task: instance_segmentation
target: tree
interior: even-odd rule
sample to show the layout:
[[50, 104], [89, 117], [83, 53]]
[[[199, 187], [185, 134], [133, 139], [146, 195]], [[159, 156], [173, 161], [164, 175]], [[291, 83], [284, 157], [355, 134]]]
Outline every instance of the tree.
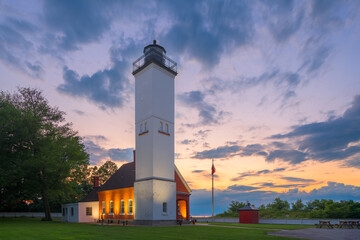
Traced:
[[229, 206], [228, 211], [234, 213], [238, 213], [239, 209], [247, 205], [247, 203], [245, 203], [237, 201], [231, 201], [231, 204]]
[[292, 203], [292, 209], [293, 211], [297, 211], [304, 210], [305, 206], [302, 202], [302, 201], [303, 200], [299, 199], [294, 203]]
[[98, 168], [95, 166], [93, 169], [93, 175], [95, 176], [99, 176], [99, 184], [103, 185], [117, 170], [118, 169], [117, 165], [113, 162], [109, 160], [103, 164], [103, 165]]
[[[85, 152], [85, 147], [82, 143], [76, 132], [71, 129], [71, 124], [65, 122], [64, 113], [55, 107], [51, 107], [40, 91], [36, 89], [24, 88], [19, 88], [17, 93], [12, 95], [8, 93], [0, 92], [0, 153], [1, 157], [0, 170], [1, 175], [0, 182], [2, 196], [7, 196], [8, 202], [29, 198], [39, 198], [43, 201], [45, 214], [44, 220], [51, 220], [49, 201], [54, 199], [63, 197], [72, 192], [70, 181], [73, 173], [82, 166], [87, 165], [89, 160], [89, 155]], [[8, 192], [13, 198], [8, 197]]]
[[290, 206], [290, 204], [285, 200], [286, 201], [279, 199], [281, 198], [275, 198], [275, 200], [271, 203], [266, 206], [269, 208], [275, 210], [289, 210]]

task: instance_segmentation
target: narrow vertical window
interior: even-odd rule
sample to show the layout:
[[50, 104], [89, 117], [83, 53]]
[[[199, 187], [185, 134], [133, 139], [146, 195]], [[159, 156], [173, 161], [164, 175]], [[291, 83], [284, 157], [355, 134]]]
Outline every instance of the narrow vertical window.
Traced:
[[102, 213], [105, 214], [105, 201], [102, 201]]
[[129, 205], [128, 215], [133, 215], [133, 200], [131, 199], [129, 199], [128, 205], [129, 203], [128, 207]]
[[167, 123], [166, 126], [166, 133], [169, 133], [169, 127]]
[[165, 202], [163, 202], [163, 213], [167, 213], [167, 203]]
[[125, 214], [125, 204], [124, 200], [121, 200], [120, 205], [120, 214], [123, 215]]
[[71, 216], [74, 216], [74, 209], [75, 208], [71, 207]]
[[160, 121], [160, 131], [163, 131], [163, 123], [164, 122]]
[[113, 214], [113, 201], [110, 201], [110, 214]]

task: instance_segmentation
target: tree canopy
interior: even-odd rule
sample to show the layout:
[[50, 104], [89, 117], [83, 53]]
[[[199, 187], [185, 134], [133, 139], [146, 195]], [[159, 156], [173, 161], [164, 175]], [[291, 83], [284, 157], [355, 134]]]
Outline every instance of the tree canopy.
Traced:
[[50, 106], [48, 102], [39, 90], [27, 88], [19, 88], [17, 93], [12, 94], [0, 91], [0, 156], [1, 154], [0, 169], [1, 205], [10, 210], [15, 201], [30, 199], [41, 199], [44, 205], [45, 215], [45, 220], [51, 220], [49, 200], [57, 199], [64, 199], [73, 192], [70, 182], [73, 177], [73, 173], [78, 172], [89, 164], [89, 156], [86, 151], [81, 139], [71, 127], [71, 124], [65, 122], [64, 113], [57, 108]]

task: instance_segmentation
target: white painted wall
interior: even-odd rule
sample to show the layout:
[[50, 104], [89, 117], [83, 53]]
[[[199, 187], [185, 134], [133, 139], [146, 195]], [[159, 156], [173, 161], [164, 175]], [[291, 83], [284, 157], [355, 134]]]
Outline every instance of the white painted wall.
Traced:
[[[62, 220], [66, 222], [79, 222], [79, 218], [78, 203], [69, 203], [67, 204], [63, 204], [62, 207], [62, 211], [64, 208], [68, 210], [67, 211], [65, 210], [66, 215], [62, 217]], [[73, 208], [73, 215], [71, 215], [71, 208]]]
[[[99, 202], [97, 201], [93, 201], [95, 202], [79, 202], [78, 205], [78, 210], [79, 222], [93, 222], [99, 219]], [[86, 216], [86, 209], [87, 207], [91, 207], [92, 209], [92, 216]]]
[[[152, 63], [135, 75], [135, 99], [136, 153], [136, 174], [134, 188], [135, 210], [135, 220], [176, 220], [176, 185], [174, 181], [174, 114], [175, 110], [174, 101], [174, 75]], [[163, 215], [163, 202], [167, 202], [167, 213]], [[160, 134], [161, 126], [160, 122], [164, 123], [162, 131], [170, 134], [168, 135]], [[149, 132], [139, 136], [140, 132]], [[147, 127], [145, 130], [145, 121]], [[165, 181], [155, 179], [164, 179]]]
[[[176, 183], [167, 181], [157, 180], [148, 180], [146, 181], [135, 182], [134, 188], [134, 192], [135, 196], [141, 196], [139, 197], [135, 197], [135, 216], [134, 216], [136, 220], [176, 220]], [[167, 202], [167, 212], [163, 214], [163, 202]]]

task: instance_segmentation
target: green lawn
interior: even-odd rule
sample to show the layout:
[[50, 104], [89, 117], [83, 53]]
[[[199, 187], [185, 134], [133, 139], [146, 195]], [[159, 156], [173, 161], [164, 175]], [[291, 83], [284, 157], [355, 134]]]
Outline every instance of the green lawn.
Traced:
[[312, 225], [294, 225], [276, 224], [248, 224], [230, 223], [210, 223], [208, 224], [216, 225], [227, 226], [242, 227], [255, 228], [274, 229], [295, 230], [298, 229], [310, 228], [314, 228], [316, 226]]
[[61, 223], [60, 221], [48, 222], [43, 222], [35, 218], [0, 218], [0, 239], [48, 239], [97, 239], [144, 239], [148, 240], [155, 239], [229, 239], [245, 239], [249, 240], [256, 239], [292, 239], [290, 238], [282, 238], [274, 236], [265, 235], [268, 230], [254, 229], [248, 229], [207, 226], [196, 226], [191, 225], [185, 226], [153, 227], [125, 226], [100, 226], [93, 224]]

